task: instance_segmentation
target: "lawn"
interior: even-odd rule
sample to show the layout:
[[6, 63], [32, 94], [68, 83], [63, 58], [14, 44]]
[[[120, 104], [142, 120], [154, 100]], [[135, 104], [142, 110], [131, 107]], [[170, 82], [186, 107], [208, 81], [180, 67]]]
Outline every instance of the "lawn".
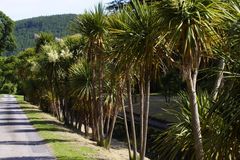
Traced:
[[89, 146], [85, 145], [82, 145], [79, 141], [78, 137], [81, 137], [75, 134], [71, 131], [66, 128], [64, 128], [62, 124], [59, 122], [53, 117], [47, 114], [40, 111], [37, 107], [32, 105], [28, 103], [23, 100], [23, 96], [15, 96], [21, 107], [23, 109], [30, 121], [39, 133], [40, 136], [46, 141], [48, 145], [52, 150], [53, 154], [60, 160], [91, 160], [98, 159], [97, 156], [97, 151], [93, 148]]

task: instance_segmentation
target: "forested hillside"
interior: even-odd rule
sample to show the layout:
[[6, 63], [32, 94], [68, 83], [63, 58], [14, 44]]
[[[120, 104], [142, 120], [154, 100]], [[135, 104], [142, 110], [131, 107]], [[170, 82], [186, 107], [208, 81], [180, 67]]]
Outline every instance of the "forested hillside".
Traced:
[[[33, 18], [16, 21], [15, 34], [17, 45], [17, 51], [23, 50], [23, 49], [34, 46], [34, 35], [35, 33], [44, 32], [49, 32], [53, 33], [56, 37], [62, 37], [67, 35], [69, 31], [68, 26], [70, 21], [72, 21], [76, 15], [74, 14], [66, 14], [62, 15], [44, 16]], [[11, 54], [10, 52], [7, 54]]]

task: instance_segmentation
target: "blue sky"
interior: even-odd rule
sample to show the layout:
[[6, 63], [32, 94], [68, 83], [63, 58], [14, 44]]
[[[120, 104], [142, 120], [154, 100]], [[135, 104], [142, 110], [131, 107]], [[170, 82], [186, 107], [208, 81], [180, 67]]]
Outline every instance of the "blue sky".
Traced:
[[0, 10], [2, 11], [13, 20], [19, 20], [28, 18], [33, 17], [50, 15], [61, 14], [70, 13], [74, 13], [79, 14], [84, 12], [84, 10], [93, 8], [98, 2], [107, 3], [113, 1], [111, 0], [0, 0]]

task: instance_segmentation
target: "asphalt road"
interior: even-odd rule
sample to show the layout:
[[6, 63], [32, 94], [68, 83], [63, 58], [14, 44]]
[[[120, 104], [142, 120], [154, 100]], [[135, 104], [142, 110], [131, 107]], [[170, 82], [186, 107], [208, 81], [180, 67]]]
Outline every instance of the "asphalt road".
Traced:
[[9, 95], [4, 95], [4, 97], [0, 99], [0, 160], [55, 160], [51, 152], [45, 142], [40, 138], [35, 130], [30, 123], [14, 97]]

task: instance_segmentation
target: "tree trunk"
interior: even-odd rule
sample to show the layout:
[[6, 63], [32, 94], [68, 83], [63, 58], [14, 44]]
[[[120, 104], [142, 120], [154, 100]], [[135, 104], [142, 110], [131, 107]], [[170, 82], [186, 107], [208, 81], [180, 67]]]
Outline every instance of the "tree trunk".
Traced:
[[132, 134], [133, 148], [133, 159], [136, 160], [137, 158], [137, 145], [136, 134], [135, 123], [133, 109], [132, 99], [131, 88], [131, 81], [129, 75], [126, 76], [128, 76], [127, 79], [127, 87], [128, 101], [128, 105], [130, 113], [130, 117], [131, 127]]
[[67, 111], [65, 105], [65, 101], [63, 97], [60, 102], [60, 105], [62, 109], [63, 119], [64, 125], [68, 126], [66, 125], [68, 125], [67, 114], [66, 115]]
[[98, 114], [99, 109], [98, 108], [97, 98], [96, 93], [97, 93], [96, 80], [96, 55], [92, 55], [92, 78], [93, 92], [92, 90], [93, 97], [92, 97], [94, 108], [94, 116], [95, 126], [94, 126], [96, 130], [96, 140], [99, 141], [100, 139], [99, 125], [98, 120], [99, 115]]
[[130, 160], [132, 159], [131, 150], [131, 145], [129, 133], [128, 124], [126, 113], [124, 102], [124, 99], [122, 93], [121, 94], [122, 108], [123, 111], [124, 121], [125, 128], [127, 140], [128, 145], [129, 159]]
[[[108, 150], [110, 148], [111, 144], [112, 137], [115, 125], [118, 113], [118, 108], [116, 105], [114, 109], [112, 110], [114, 110], [113, 113], [114, 111], [111, 124], [109, 129], [108, 132], [107, 142], [106, 147]], [[117, 105], [119, 105], [118, 103]]]
[[140, 78], [140, 86], [139, 84], [140, 92], [140, 160], [143, 155], [143, 151], [142, 153], [143, 150], [144, 138], [144, 111], [145, 105], [144, 107], [145, 103], [144, 105], [145, 100], [144, 89], [144, 73], [142, 69], [144, 67], [141, 67]]
[[105, 117], [107, 118], [105, 118], [106, 120], [104, 121], [105, 127], [106, 125], [105, 129], [105, 133], [108, 133], [109, 131], [111, 119], [111, 113], [112, 109], [109, 107], [107, 112], [108, 112]]
[[90, 117], [91, 121], [92, 135], [92, 139], [95, 140], [96, 140], [96, 130], [95, 123], [95, 119], [94, 114], [95, 116], [94, 111], [94, 106], [91, 100], [92, 100], [92, 96], [90, 99], [90, 102], [88, 99], [88, 105], [89, 103], [91, 114], [90, 112], [91, 116]]
[[212, 99], [214, 102], [217, 98], [217, 94], [218, 96], [220, 86], [223, 79], [223, 74], [225, 66], [225, 64], [224, 59], [221, 59], [219, 63], [219, 67], [218, 67], [220, 71], [219, 72], [217, 76], [217, 77], [213, 90], [212, 95]]
[[197, 98], [196, 89], [196, 85], [198, 72], [198, 68], [195, 68], [192, 73], [191, 68], [188, 69], [187, 74], [186, 80], [188, 92], [190, 104], [191, 109], [192, 127], [194, 139], [194, 143], [196, 158], [198, 160], [203, 160], [204, 156], [204, 153], [202, 141], [201, 129], [199, 116]]
[[140, 160], [144, 160], [146, 151], [147, 140], [148, 130], [148, 118], [149, 112], [150, 96], [150, 77], [148, 73], [146, 74], [148, 74], [146, 78], [146, 82], [147, 82], [145, 85], [146, 96], [145, 97], [145, 102], [143, 103], [145, 103], [144, 107], [145, 105], [143, 116], [143, 142], [141, 150], [140, 159]]
[[98, 64], [99, 68], [99, 82], [98, 80], [99, 84], [98, 83], [99, 87], [98, 92], [99, 96], [99, 101], [98, 105], [99, 111], [99, 129], [100, 137], [100, 141], [99, 145], [101, 146], [105, 146], [104, 142], [105, 138], [104, 129], [104, 121], [103, 104], [103, 72], [102, 59], [100, 54], [98, 60], [99, 66]]

